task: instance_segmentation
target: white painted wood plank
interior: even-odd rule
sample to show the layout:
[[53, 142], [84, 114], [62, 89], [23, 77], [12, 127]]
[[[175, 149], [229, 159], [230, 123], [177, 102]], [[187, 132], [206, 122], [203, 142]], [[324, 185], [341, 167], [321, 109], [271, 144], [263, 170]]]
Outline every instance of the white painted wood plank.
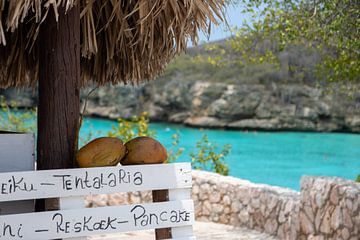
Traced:
[[[35, 149], [34, 140], [34, 134], [12, 133], [0, 133], [0, 172], [30, 171], [35, 169], [35, 163], [34, 154]], [[34, 211], [34, 200], [25, 200], [27, 201], [5, 202], [0, 202], [0, 215], [9, 214], [32, 212]]]
[[190, 163], [177, 163], [173, 164], [163, 164], [109, 167], [54, 170], [2, 173], [0, 175], [0, 201], [10, 201], [26, 199], [43, 198], [63, 197], [120, 192], [138, 191], [168, 189], [181, 188], [190, 188], [192, 183], [191, 180], [191, 168]]
[[175, 238], [170, 239], [172, 240], [196, 240], [196, 237], [195, 236], [191, 236], [189, 237], [185, 237]]
[[68, 197], [60, 198], [59, 203], [60, 210], [64, 210], [77, 209], [85, 208], [85, 204], [84, 197], [82, 196], [78, 197]]
[[177, 189], [170, 189], [169, 192], [169, 201], [180, 200], [191, 199], [191, 188], [179, 188]]
[[23, 214], [10, 215], [0, 216], [0, 239], [15, 240], [37, 240], [75, 237], [133, 231], [158, 228], [162, 228], [191, 225], [194, 223], [194, 211], [192, 199], [191, 200], [176, 201], [157, 203], [116, 206], [87, 209], [65, 210]]
[[[84, 197], [80, 196], [82, 197], [70, 197], [60, 198], [59, 201], [60, 210], [78, 209], [85, 208], [85, 206]], [[66, 238], [69, 240], [85, 240], [88, 238], [86, 237], [76, 237], [72, 238]]]
[[34, 134], [6, 133], [0, 133], [0, 173], [4, 172], [21, 171], [25, 171], [34, 170], [35, 165], [34, 144]]
[[172, 236], [173, 239], [183, 238], [187, 238], [194, 237], [193, 228], [193, 226], [184, 226], [180, 227], [175, 227], [171, 228]]
[[[190, 239], [194, 239], [193, 227], [194, 226], [190, 225], [189, 226], [173, 227], [171, 229], [172, 239], [183, 239], [185, 240]], [[190, 187], [185, 189], [173, 189], [169, 190], [169, 199], [170, 201], [183, 200], [190, 199], [191, 197], [191, 191]], [[192, 220], [195, 222], [194, 218]]]

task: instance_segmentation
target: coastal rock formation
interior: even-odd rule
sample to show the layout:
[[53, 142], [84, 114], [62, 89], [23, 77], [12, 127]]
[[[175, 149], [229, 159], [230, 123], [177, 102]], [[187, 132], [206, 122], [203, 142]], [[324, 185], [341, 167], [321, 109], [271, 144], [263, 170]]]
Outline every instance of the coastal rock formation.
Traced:
[[[152, 120], [187, 124], [188, 126], [255, 130], [278, 131], [320, 131], [360, 132], [360, 95], [355, 95], [351, 98], [343, 94], [329, 93], [314, 87], [301, 84], [240, 84], [236, 85], [198, 81], [191, 82], [170, 80], [171, 81], [160, 81], [137, 87], [127, 86], [105, 86], [98, 89], [88, 97], [87, 115], [91, 115], [115, 119], [120, 117], [129, 118], [146, 110]], [[4, 95], [10, 100], [15, 99], [23, 106], [27, 107], [36, 103], [35, 94], [31, 95], [32, 91], [25, 91], [22, 96], [12, 90], [2, 90], [0, 95]], [[82, 96], [84, 98], [91, 88], [83, 89]]]

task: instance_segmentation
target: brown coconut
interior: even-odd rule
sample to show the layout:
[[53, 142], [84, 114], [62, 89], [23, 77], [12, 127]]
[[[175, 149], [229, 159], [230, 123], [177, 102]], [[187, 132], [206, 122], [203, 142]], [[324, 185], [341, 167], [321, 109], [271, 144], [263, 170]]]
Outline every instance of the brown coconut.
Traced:
[[125, 144], [126, 149], [127, 153], [120, 163], [123, 165], [144, 164], [159, 164], [165, 162], [167, 159], [167, 152], [165, 148], [161, 143], [154, 139], [150, 137], [136, 137]]
[[93, 167], [112, 166], [117, 165], [120, 161], [125, 155], [126, 151], [125, 147], [123, 143], [120, 139], [112, 137], [102, 137], [93, 140], [81, 148], [78, 152], [76, 156], [77, 164], [78, 162], [79, 167]]

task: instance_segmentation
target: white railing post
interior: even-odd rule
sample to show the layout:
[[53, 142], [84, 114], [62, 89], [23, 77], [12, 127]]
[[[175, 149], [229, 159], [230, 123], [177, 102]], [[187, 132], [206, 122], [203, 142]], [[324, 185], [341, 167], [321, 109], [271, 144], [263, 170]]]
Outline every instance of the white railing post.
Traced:
[[[189, 164], [188, 166], [177, 169], [179, 173], [179, 178], [183, 180], [186, 183], [188, 183], [189, 188], [185, 188], [171, 189], [169, 191], [169, 201], [185, 200], [190, 199], [191, 199], [191, 185], [192, 181], [191, 176], [191, 167]], [[187, 226], [175, 227], [171, 228], [172, 239], [177, 240], [195, 240], [196, 238], [193, 234], [193, 227], [194, 226], [191, 225]]]
[[[34, 150], [35, 146], [34, 139], [34, 134], [26, 133], [2, 133], [0, 130], [0, 173], [7, 172], [27, 171], [31, 171], [35, 170], [35, 154]], [[34, 200], [33, 199], [29, 200], [26, 200], [14, 202], [0, 202], [0, 215], [30, 212], [34, 212]]]
[[[59, 199], [59, 206], [60, 210], [78, 209], [85, 208], [85, 206], [84, 197], [80, 197], [76, 196], [78, 197], [64, 197]], [[69, 240], [87, 240], [87, 237], [75, 237], [73, 238], [66, 238]]]

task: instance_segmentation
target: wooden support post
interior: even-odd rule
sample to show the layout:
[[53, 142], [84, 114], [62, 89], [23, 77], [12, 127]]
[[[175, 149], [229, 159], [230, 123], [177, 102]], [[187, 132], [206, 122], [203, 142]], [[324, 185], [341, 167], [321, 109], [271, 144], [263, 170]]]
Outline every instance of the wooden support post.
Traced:
[[[70, 168], [74, 167], [75, 159], [75, 155], [77, 148], [77, 134], [79, 123], [79, 108], [80, 102], [79, 98], [80, 76], [80, 17], [79, 6], [75, 6], [66, 12], [64, 7], [59, 7], [58, 14], [58, 22], [56, 22], [55, 15], [51, 8], [47, 17], [40, 27], [39, 46], [40, 51], [39, 56], [39, 82], [38, 127], [37, 156], [37, 169], [51, 169]], [[45, 204], [43, 200], [36, 203], [38, 211], [44, 210], [46, 205], [50, 205], [55, 208], [58, 203], [54, 202]]]
[[[152, 192], [153, 202], [160, 202], [169, 201], [169, 191], [167, 190], [155, 190], [153, 191]], [[171, 233], [171, 228], [163, 228], [161, 229], [157, 229], [155, 230], [156, 240], [166, 239], [170, 239], [172, 238]]]

